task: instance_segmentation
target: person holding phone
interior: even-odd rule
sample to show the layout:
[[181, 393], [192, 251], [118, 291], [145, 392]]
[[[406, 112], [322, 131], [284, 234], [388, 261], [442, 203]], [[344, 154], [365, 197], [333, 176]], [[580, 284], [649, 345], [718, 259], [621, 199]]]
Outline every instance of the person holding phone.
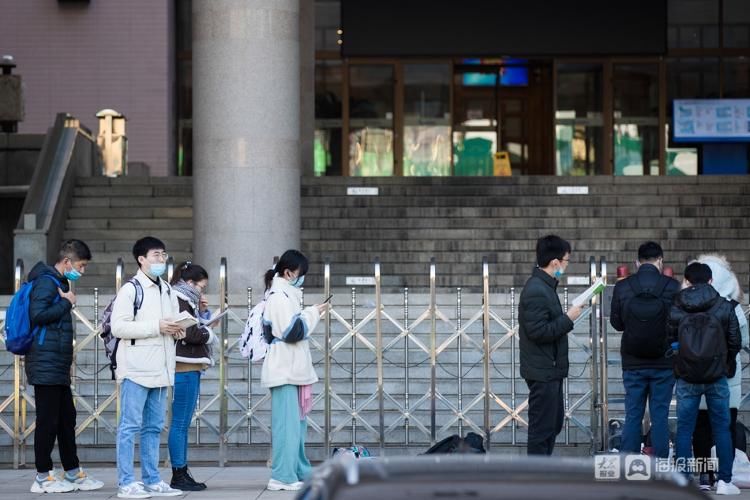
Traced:
[[313, 365], [308, 339], [329, 306], [325, 303], [302, 308], [301, 304], [302, 298], [301, 288], [309, 266], [308, 259], [298, 250], [287, 250], [274, 267], [265, 274], [267, 296], [263, 319], [264, 336], [269, 344], [261, 372], [261, 385], [270, 389], [272, 402], [272, 472], [267, 488], [271, 490], [299, 490], [311, 470], [311, 465], [305, 454], [304, 441], [307, 429], [306, 417], [312, 407], [312, 384], [318, 381]]

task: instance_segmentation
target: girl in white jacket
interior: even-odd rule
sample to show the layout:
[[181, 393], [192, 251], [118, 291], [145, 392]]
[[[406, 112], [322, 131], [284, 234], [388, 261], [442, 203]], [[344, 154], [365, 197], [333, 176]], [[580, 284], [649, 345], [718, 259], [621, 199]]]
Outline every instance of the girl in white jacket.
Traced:
[[301, 288], [309, 265], [306, 257], [298, 250], [288, 250], [281, 257], [277, 264], [266, 273], [265, 280], [268, 296], [263, 316], [264, 337], [270, 344], [262, 366], [261, 385], [270, 389], [272, 401], [272, 471], [268, 490], [300, 490], [303, 480], [310, 474], [311, 466], [305, 454], [304, 443], [307, 427], [306, 416], [311, 406], [311, 387], [318, 379], [313, 366], [308, 338], [317, 325], [321, 316], [327, 309], [327, 303], [301, 308]]

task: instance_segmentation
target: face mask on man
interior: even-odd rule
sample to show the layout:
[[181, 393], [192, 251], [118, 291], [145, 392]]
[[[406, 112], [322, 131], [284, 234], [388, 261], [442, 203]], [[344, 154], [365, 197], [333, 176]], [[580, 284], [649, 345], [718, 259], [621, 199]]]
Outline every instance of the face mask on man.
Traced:
[[67, 271], [65, 271], [64, 276], [67, 279], [71, 281], [77, 281], [82, 275], [75, 267], [71, 267], [71, 269]]
[[149, 263], [149, 273], [153, 278], [159, 277], [165, 273], [166, 269], [166, 263]]

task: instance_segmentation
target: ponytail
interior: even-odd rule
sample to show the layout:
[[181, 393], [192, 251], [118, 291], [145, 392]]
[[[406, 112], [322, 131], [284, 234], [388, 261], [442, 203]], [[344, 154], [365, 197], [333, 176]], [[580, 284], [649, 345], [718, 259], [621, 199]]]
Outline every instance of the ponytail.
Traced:
[[181, 280], [186, 281], [191, 280], [189, 281], [197, 282], [208, 278], [208, 273], [201, 265], [194, 264], [190, 261], [185, 261], [178, 266], [175, 270], [170, 284], [174, 285]]
[[284, 253], [275, 265], [264, 274], [264, 279], [266, 290], [270, 289], [273, 279], [276, 274], [282, 277], [286, 270], [293, 271], [299, 270], [299, 276], [304, 276], [307, 272], [309, 268], [309, 262], [306, 256], [297, 250], [291, 249], [284, 252]]

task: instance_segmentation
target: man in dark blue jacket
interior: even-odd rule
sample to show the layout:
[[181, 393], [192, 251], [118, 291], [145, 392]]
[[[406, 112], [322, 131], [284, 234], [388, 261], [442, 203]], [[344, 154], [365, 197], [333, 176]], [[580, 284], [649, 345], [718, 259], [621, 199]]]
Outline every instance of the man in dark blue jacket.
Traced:
[[538, 240], [536, 247], [537, 266], [523, 288], [519, 303], [520, 372], [529, 389], [528, 430], [527, 454], [551, 455], [554, 448], [555, 440], [562, 428], [564, 420], [563, 379], [568, 376], [568, 349], [567, 334], [574, 328], [574, 322], [582, 312], [582, 306], [573, 306], [564, 314], [556, 289], [558, 282], [566, 270], [572, 249], [569, 243], [557, 236], [549, 235]]
[[642, 440], [642, 421], [648, 399], [651, 422], [651, 441], [656, 457], [667, 458], [669, 451], [669, 438], [668, 417], [675, 379], [672, 372], [672, 359], [665, 356], [668, 347], [667, 338], [667, 320], [673, 299], [681, 287], [678, 281], [662, 274], [663, 260], [663, 251], [659, 244], [651, 241], [642, 244], [638, 251], [638, 273], [616, 283], [611, 304], [610, 324], [618, 331], [623, 331], [621, 346], [622, 371], [625, 394], [625, 422], [622, 434], [621, 452], [640, 453]]
[[[34, 282], [30, 296], [30, 319], [35, 331], [35, 337], [31, 347], [25, 358], [25, 370], [29, 384], [34, 386], [36, 413], [36, 425], [34, 437], [34, 446], [37, 475], [30, 492], [38, 493], [47, 492], [52, 493], [79, 490], [94, 490], [102, 487], [103, 483], [88, 476], [80, 467], [76, 449], [75, 436], [76, 412], [73, 401], [70, 373], [73, 357], [73, 343], [74, 337], [71, 310], [75, 307], [76, 296], [70, 289], [69, 282], [81, 278], [92, 255], [88, 246], [80, 240], [68, 240], [63, 243], [53, 267], [39, 261], [29, 273], [28, 280]], [[60, 476], [55, 476], [51, 454], [57, 439], [62, 466], [65, 472]]]

